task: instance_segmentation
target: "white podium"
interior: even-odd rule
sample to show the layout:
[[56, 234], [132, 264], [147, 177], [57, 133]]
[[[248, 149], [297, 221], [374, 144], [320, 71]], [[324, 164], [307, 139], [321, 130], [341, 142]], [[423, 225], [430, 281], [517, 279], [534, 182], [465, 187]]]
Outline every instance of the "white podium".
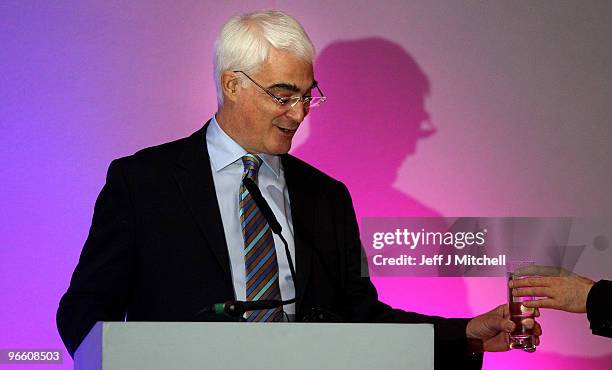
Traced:
[[429, 324], [359, 324], [337, 323], [252, 323], [159, 322], [97, 322], [75, 353], [75, 370], [134, 370], [251, 369], [325, 369], [336, 370], [375, 369], [432, 370], [434, 365], [433, 352], [433, 326]]

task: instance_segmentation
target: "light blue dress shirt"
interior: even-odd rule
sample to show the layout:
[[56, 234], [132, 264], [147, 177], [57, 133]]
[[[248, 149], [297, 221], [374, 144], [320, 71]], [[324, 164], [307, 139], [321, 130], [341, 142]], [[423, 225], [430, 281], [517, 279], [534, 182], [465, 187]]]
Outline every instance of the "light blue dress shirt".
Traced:
[[[228, 249], [235, 297], [239, 300], [246, 300], [246, 285], [244, 251], [244, 243], [239, 214], [239, 190], [244, 168], [241, 157], [248, 153], [243, 148], [221, 129], [215, 117], [213, 117], [206, 132], [206, 142], [210, 159], [212, 174]], [[263, 161], [258, 174], [258, 185], [262, 194], [282, 227], [282, 233], [288, 244], [295, 267], [295, 255], [294, 238], [288, 190], [286, 184], [283, 167], [279, 156], [264, 154], [257, 154]], [[273, 234], [279, 269], [279, 282], [282, 299], [287, 300], [295, 297], [295, 288], [290, 272], [284, 245], [278, 236]], [[291, 318], [295, 316], [295, 304], [283, 306], [285, 312]]]

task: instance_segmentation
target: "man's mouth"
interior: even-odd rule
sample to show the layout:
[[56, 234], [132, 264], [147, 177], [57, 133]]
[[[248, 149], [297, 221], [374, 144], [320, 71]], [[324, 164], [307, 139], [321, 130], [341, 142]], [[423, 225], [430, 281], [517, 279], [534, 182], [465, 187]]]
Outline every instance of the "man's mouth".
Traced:
[[297, 130], [297, 128], [293, 129], [285, 128], [278, 126], [276, 126], [280, 131], [286, 134], [294, 134]]

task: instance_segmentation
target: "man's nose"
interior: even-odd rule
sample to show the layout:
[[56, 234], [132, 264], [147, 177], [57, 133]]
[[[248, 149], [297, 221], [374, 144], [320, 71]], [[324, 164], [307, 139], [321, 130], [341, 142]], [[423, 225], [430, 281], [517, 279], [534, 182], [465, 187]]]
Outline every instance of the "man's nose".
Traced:
[[287, 110], [286, 115], [290, 118], [294, 120], [298, 123], [300, 123], [303, 121], [305, 117], [308, 113], [306, 109], [304, 109], [304, 105], [303, 101], [298, 101], [293, 107], [289, 107], [288, 112]]

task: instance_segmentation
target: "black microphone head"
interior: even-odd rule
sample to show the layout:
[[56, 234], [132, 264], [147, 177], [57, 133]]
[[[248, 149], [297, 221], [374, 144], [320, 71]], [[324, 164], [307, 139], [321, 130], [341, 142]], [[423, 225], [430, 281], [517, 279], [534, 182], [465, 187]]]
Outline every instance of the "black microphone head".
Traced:
[[221, 304], [223, 312], [228, 315], [235, 317], [242, 316], [245, 312], [257, 310], [270, 309], [280, 307], [284, 306], [282, 305], [293, 303], [295, 299], [286, 301], [278, 300], [267, 300], [245, 301], [228, 301], [222, 304]]
[[225, 313], [233, 317], [239, 317], [243, 315], [247, 310], [247, 308], [245, 304], [245, 302], [239, 301], [228, 301], [223, 304], [223, 308]]

